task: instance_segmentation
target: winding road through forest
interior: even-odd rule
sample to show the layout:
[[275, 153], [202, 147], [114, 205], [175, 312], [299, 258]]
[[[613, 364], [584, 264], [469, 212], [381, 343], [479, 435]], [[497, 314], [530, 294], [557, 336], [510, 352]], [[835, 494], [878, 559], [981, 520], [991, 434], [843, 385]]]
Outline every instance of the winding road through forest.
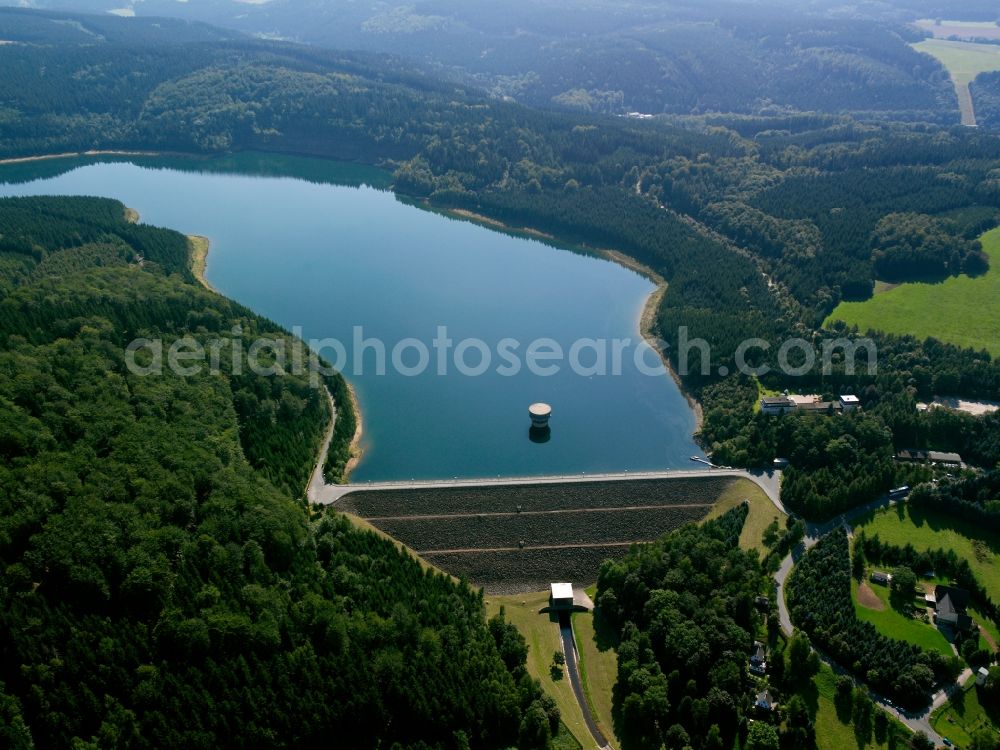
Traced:
[[[852, 534], [852, 522], [876, 510], [894, 506], [896, 501], [885, 496], [853, 509], [825, 523], [806, 523], [806, 536], [798, 547], [784, 559], [775, 575], [780, 625], [783, 633], [790, 637], [793, 632], [793, 626], [785, 598], [787, 580], [797, 560], [826, 534], [839, 527], [844, 527]], [[872, 700], [884, 710], [915, 732], [923, 732], [937, 746], [944, 746], [944, 738], [933, 729], [930, 722], [931, 714], [950, 699], [973, 674], [967, 667], [953, 684], [944, 687], [933, 695], [927, 708], [922, 712], [905, 712], [881, 696], [871, 693]], [[822, 660], [838, 674], [849, 674], [844, 668], [819, 650], [815, 649]]]
[[[501, 477], [371, 482], [359, 484], [329, 484], [324, 480], [323, 466], [333, 431], [336, 409], [332, 396], [327, 392], [332, 418], [307, 489], [307, 499], [311, 504], [333, 505], [349, 494], [390, 490], [415, 490], [523, 486], [553, 484], [606, 482], [627, 482], [639, 480], [726, 477], [747, 479], [760, 487], [778, 510], [788, 514], [780, 499], [781, 471], [751, 471], [718, 467], [695, 469], [547, 476]], [[784, 559], [775, 575], [781, 632], [790, 637], [794, 629], [785, 599], [787, 581], [796, 561], [824, 535], [839, 527], [845, 527], [850, 534], [852, 521], [876, 510], [894, 505], [896, 501], [884, 496], [823, 523], [806, 522], [806, 535], [798, 547]], [[916, 732], [923, 732], [937, 745], [943, 745], [943, 738], [933, 730], [929, 720], [932, 712], [945, 703], [951, 696], [972, 674], [967, 668], [959, 677], [957, 683], [946, 687], [934, 694], [927, 709], [921, 713], [905, 713], [880, 696], [871, 695], [876, 704]], [[563, 642], [572, 681], [575, 673], [576, 655], [570, 628], [568, 644], [563, 629]], [[817, 649], [821, 658], [838, 674], [847, 674], [845, 669]], [[573, 682], [574, 691], [578, 690], [578, 680]], [[589, 719], [589, 711], [584, 711], [585, 719]]]

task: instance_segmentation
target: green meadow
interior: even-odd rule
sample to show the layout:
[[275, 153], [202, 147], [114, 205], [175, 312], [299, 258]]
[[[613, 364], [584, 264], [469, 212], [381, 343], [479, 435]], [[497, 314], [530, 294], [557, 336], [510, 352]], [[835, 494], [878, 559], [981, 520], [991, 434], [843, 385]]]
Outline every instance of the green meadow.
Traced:
[[870, 537], [878, 534], [882, 541], [899, 546], [911, 544], [918, 550], [953, 549], [959, 557], [967, 560], [975, 575], [994, 600], [1000, 600], [1000, 561], [996, 555], [1000, 547], [1000, 537], [973, 525], [938, 512], [912, 509], [907, 503], [877, 513], [858, 523], [858, 530], [862, 530]]
[[878, 631], [889, 637], [917, 645], [929, 651], [936, 651], [948, 657], [952, 656], [953, 652], [948, 641], [934, 625], [914, 617], [909, 617], [894, 609], [890, 603], [889, 590], [886, 586], [871, 585], [870, 589], [881, 602], [882, 609], [869, 608], [859, 602], [858, 593], [859, 585], [857, 581], [852, 581], [852, 592], [856, 615], [860, 620], [872, 623]]
[[[864, 302], [841, 302], [827, 319], [827, 323], [839, 320], [865, 331], [878, 330], [895, 334], [910, 334], [922, 339], [931, 337], [961, 346], [988, 350], [993, 356], [1000, 356], [1000, 227], [984, 234], [982, 238], [983, 247], [990, 259], [991, 266], [987, 274], [974, 278], [964, 276], [952, 277], [938, 283], [906, 283], [879, 293]], [[996, 51], [1000, 61], [1000, 45]]]
[[979, 701], [979, 692], [972, 679], [963, 690], [957, 693], [951, 702], [934, 712], [931, 718], [931, 724], [935, 731], [958, 747], [970, 747], [972, 740], [972, 734], [980, 729], [987, 729], [996, 734], [996, 728], [990, 716]]
[[929, 39], [912, 46], [917, 50], [931, 55], [938, 59], [950, 73], [955, 89], [963, 125], [976, 126], [975, 108], [969, 84], [980, 74], [1000, 70], [1000, 47], [990, 44], [979, 44], [970, 42]]
[[930, 54], [942, 63], [957, 82], [967, 85], [981, 73], [1000, 70], [1000, 47], [994, 45], [936, 39], [929, 39], [913, 45], [916, 50]]

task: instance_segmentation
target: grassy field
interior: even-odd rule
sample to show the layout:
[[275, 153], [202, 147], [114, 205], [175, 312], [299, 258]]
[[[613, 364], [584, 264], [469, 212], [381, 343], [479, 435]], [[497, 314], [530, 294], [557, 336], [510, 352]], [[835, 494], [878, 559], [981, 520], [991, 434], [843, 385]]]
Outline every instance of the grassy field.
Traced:
[[[608, 738], [615, 738], [612, 710], [614, 685], [617, 679], [617, 656], [611, 641], [612, 635], [603, 632], [599, 635], [595, 630], [594, 614], [590, 612], [573, 613], [572, 619], [579, 657], [579, 663], [586, 694], [596, 721], [603, 734]], [[621, 743], [615, 739], [616, 746], [620, 747]]]
[[[932, 337], [961, 346], [985, 349], [995, 356], [1000, 356], [1000, 229], [994, 229], [982, 236], [983, 248], [990, 258], [991, 268], [985, 275], [975, 278], [965, 276], [953, 277], [939, 283], [906, 283], [861, 302], [841, 302], [826, 321], [841, 320], [864, 331], [872, 329], [898, 334], [911, 334], [920, 338]], [[1000, 68], [1000, 46], [996, 46], [998, 64]]]
[[956, 81], [967, 84], [981, 73], [1000, 70], [1000, 48], [995, 45], [933, 39], [928, 39], [912, 46], [919, 51], [932, 55], [944, 65]]
[[539, 610], [548, 605], [548, 591], [514, 596], [489, 596], [486, 602], [487, 615], [491, 617], [498, 613], [501, 606], [505, 608], [507, 620], [514, 625], [525, 638], [529, 649], [527, 666], [530, 674], [541, 682], [543, 690], [554, 698], [560, 710], [562, 721], [577, 740], [589, 747], [592, 743], [579, 705], [573, 692], [568, 676], [564, 675], [560, 680], [553, 680], [550, 669], [555, 651], [561, 650], [561, 642], [558, 624], [548, 613], [540, 615]]
[[973, 679], [962, 692], [958, 693], [952, 701], [934, 712], [931, 718], [931, 724], [935, 731], [960, 747], [970, 747], [972, 732], [984, 727], [996, 731], [996, 727], [991, 721], [979, 701], [978, 690]]
[[937, 38], [959, 37], [964, 38], [981, 38], [1000, 39], [1000, 27], [994, 21], [975, 21], [947, 20], [943, 19], [939, 22], [934, 19], [924, 19], [916, 22], [917, 26], [931, 32]]
[[740, 546], [744, 549], [757, 549], [763, 554], [766, 550], [762, 538], [765, 530], [772, 521], [777, 519], [784, 530], [785, 516], [778, 510], [759, 486], [747, 479], [740, 479], [725, 490], [706, 518], [708, 520], [718, 517], [745, 500], [750, 502], [750, 512], [740, 537]]
[[882, 511], [859, 522], [857, 527], [870, 536], [877, 533], [883, 541], [900, 547], [911, 543], [918, 551], [941, 548], [954, 550], [959, 557], [967, 560], [976, 576], [994, 601], [1000, 600], [1000, 561], [997, 556], [1000, 546], [1000, 537], [975, 526], [933, 511], [916, 510], [905, 504]]
[[[823, 663], [810, 691], [801, 694], [813, 713], [818, 750], [887, 750], [891, 746], [885, 739], [881, 741], [872, 735], [859, 737], [849, 716], [839, 717], [834, 701], [836, 690], [836, 676], [828, 665]], [[908, 736], [909, 732], [894, 718], [889, 721], [900, 736]]]
[[971, 96], [969, 85], [979, 74], [1000, 70], [1000, 47], [990, 44], [980, 44], [969, 42], [929, 39], [912, 46], [917, 50], [931, 55], [938, 59], [950, 73], [955, 87], [962, 116], [962, 123], [969, 126], [976, 126], [974, 103]]
[[874, 585], [869, 588], [882, 604], [882, 608], [877, 610], [868, 607], [859, 602], [858, 593], [859, 585], [857, 581], [852, 581], [852, 595], [857, 617], [863, 621], [872, 623], [879, 631], [888, 637], [917, 645], [929, 651], [936, 651], [950, 657], [954, 654], [948, 641], [933, 624], [919, 619], [907, 617], [892, 607], [889, 600], [889, 589], [884, 586]]

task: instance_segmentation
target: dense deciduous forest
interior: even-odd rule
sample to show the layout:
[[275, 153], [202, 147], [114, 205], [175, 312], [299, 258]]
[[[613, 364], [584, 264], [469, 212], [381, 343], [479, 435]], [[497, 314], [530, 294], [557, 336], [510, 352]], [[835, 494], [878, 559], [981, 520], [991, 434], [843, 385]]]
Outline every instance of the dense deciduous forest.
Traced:
[[[705, 405], [702, 440], [720, 463], [753, 466], [788, 457], [782, 498], [809, 517], [828, 517], [880, 494], [900, 478], [892, 453], [901, 446], [956, 450], [978, 466], [1000, 463], [1000, 417], [916, 409], [916, 401], [940, 394], [1000, 399], [1000, 365], [984, 352], [874, 333], [880, 368], [851, 370], [839, 354], [828, 372], [730, 374], [743, 339], [800, 336], [819, 344], [861, 333], [821, 324], [839, 301], [870, 297], [877, 280], [937, 279], [989, 269], [976, 238], [1000, 219], [1000, 137], [956, 128], [951, 88], [937, 64], [908, 47], [917, 32], [854, 20], [782, 14], [764, 19], [736, 14], [707, 23], [685, 14], [662, 34], [611, 32], [551, 43], [520, 35], [475, 69], [441, 71], [442, 80], [395, 58], [248, 39], [198, 24], [137, 22], [126, 32], [118, 19], [0, 10], [0, 115], [0, 157], [103, 148], [217, 153], [257, 149], [357, 160], [391, 168], [396, 191], [439, 208], [461, 208], [586, 245], [621, 250], [669, 280], [656, 320], [673, 364], [680, 365], [682, 335], [712, 342], [705, 366], [681, 372], [685, 387]], [[133, 338], [275, 337], [296, 344], [272, 323], [198, 286], [189, 271], [187, 240], [172, 231], [129, 223], [115, 201], [52, 198], [0, 201], [0, 659], [0, 719], [14, 746], [217, 746], [224, 737], [251, 746], [313, 746], [335, 738], [352, 747], [546, 747], [559, 725], [558, 710], [526, 672], [527, 645], [503, 616], [484, 622], [482, 595], [422, 567], [394, 546], [332, 514], [309, 515], [300, 499], [330, 414], [326, 395], [295, 374], [267, 379], [223, 365], [220, 373], [143, 378], [125, 367], [124, 345]], [[771, 588], [756, 557], [736, 545], [748, 509], [740, 507], [701, 527], [690, 526], [601, 568], [596, 601], [618, 641], [618, 734], [644, 747], [810, 746], [814, 732], [806, 710], [792, 701], [780, 732], [761, 722], [746, 736], [753, 688], [744, 665], [763, 620], [753, 601]], [[824, 649], [874, 687], [915, 706], [956, 664], [883, 636], [852, 614], [849, 542], [834, 532], [803, 557], [788, 587], [794, 619]], [[995, 526], [995, 476], [915, 491], [913, 500]], [[755, 408], [763, 388], [861, 397], [861, 413], [765, 416]], [[366, 28], [391, 37], [440, 28], [436, 17], [508, 25], [501, 5], [479, 19], [449, 1], [435, 3], [441, 15], [391, 11]], [[340, 480], [356, 422], [343, 378], [324, 380], [341, 410], [323, 471]], [[810, 679], [807, 641], [798, 635], [773, 679], [779, 687]], [[960, 561], [933, 552], [926, 558], [974, 590], [987, 612], [996, 610]], [[863, 541], [871, 558], [920, 565], [924, 556]], [[976, 81], [984, 124], [994, 120], [994, 76]], [[650, 121], [605, 116], [632, 108], [675, 115]], [[774, 367], [776, 351], [757, 349], [748, 364]], [[799, 524], [777, 545], [783, 552], [803, 531]], [[534, 111], [509, 96], [564, 111]], [[558, 22], [547, 5], [535, 19]]]
[[618, 680], [615, 701], [617, 733], [638, 747], [731, 747], [749, 708], [753, 684], [746, 672], [747, 659], [762, 615], [755, 608], [755, 598], [770, 588], [754, 553], [740, 550], [737, 543], [748, 513], [747, 505], [740, 505], [718, 519], [699, 526], [688, 525], [651, 544], [635, 547], [623, 560], [604, 562], [599, 575], [596, 601], [601, 615], [618, 634]]
[[995, 129], [1000, 128], [1000, 72], [980, 74], [973, 82], [970, 87], [975, 102], [977, 122], [980, 126]]
[[319, 746], [334, 737], [349, 747], [468, 747], [544, 747], [559, 721], [557, 709], [525, 671], [526, 644], [503, 619], [484, 622], [482, 595], [426, 569], [388, 540], [360, 531], [332, 512], [311, 519], [300, 497], [330, 416], [325, 394], [295, 372], [269, 378], [223, 367], [219, 373], [142, 375], [127, 367], [125, 346], [134, 336], [173, 342], [183, 335], [203, 342], [241, 326], [243, 336], [290, 337], [276, 326], [196, 284], [188, 271], [187, 242], [179, 233], [126, 222], [124, 205], [104, 199], [35, 198], [0, 200], [0, 256], [6, 285], [0, 293], [0, 451], [0, 700], [6, 741], [15, 747], [118, 747]]

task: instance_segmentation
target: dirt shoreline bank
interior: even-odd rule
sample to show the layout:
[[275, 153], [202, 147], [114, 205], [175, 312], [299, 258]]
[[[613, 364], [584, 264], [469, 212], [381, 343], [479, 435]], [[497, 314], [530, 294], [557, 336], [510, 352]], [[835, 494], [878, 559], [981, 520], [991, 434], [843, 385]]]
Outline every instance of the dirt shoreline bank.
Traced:
[[161, 152], [151, 151], [105, 150], [89, 150], [81, 152], [65, 152], [50, 154], [0, 159], [0, 166], [68, 158], [108, 156], [132, 156], [153, 157], [165, 155]]
[[207, 260], [210, 247], [210, 240], [206, 237], [199, 235], [187, 235], [187, 239], [189, 244], [190, 266], [192, 273], [200, 284], [206, 289], [217, 294], [219, 293], [207, 280], [205, 276], [207, 268]]
[[364, 432], [363, 423], [363, 418], [356, 392], [353, 385], [345, 378], [345, 382], [350, 396], [351, 406], [355, 414], [356, 428], [350, 444], [349, 451], [350, 456], [345, 466], [343, 473], [343, 483], [346, 484], [350, 482], [350, 475], [360, 462], [363, 457], [364, 453], [361, 443]]

